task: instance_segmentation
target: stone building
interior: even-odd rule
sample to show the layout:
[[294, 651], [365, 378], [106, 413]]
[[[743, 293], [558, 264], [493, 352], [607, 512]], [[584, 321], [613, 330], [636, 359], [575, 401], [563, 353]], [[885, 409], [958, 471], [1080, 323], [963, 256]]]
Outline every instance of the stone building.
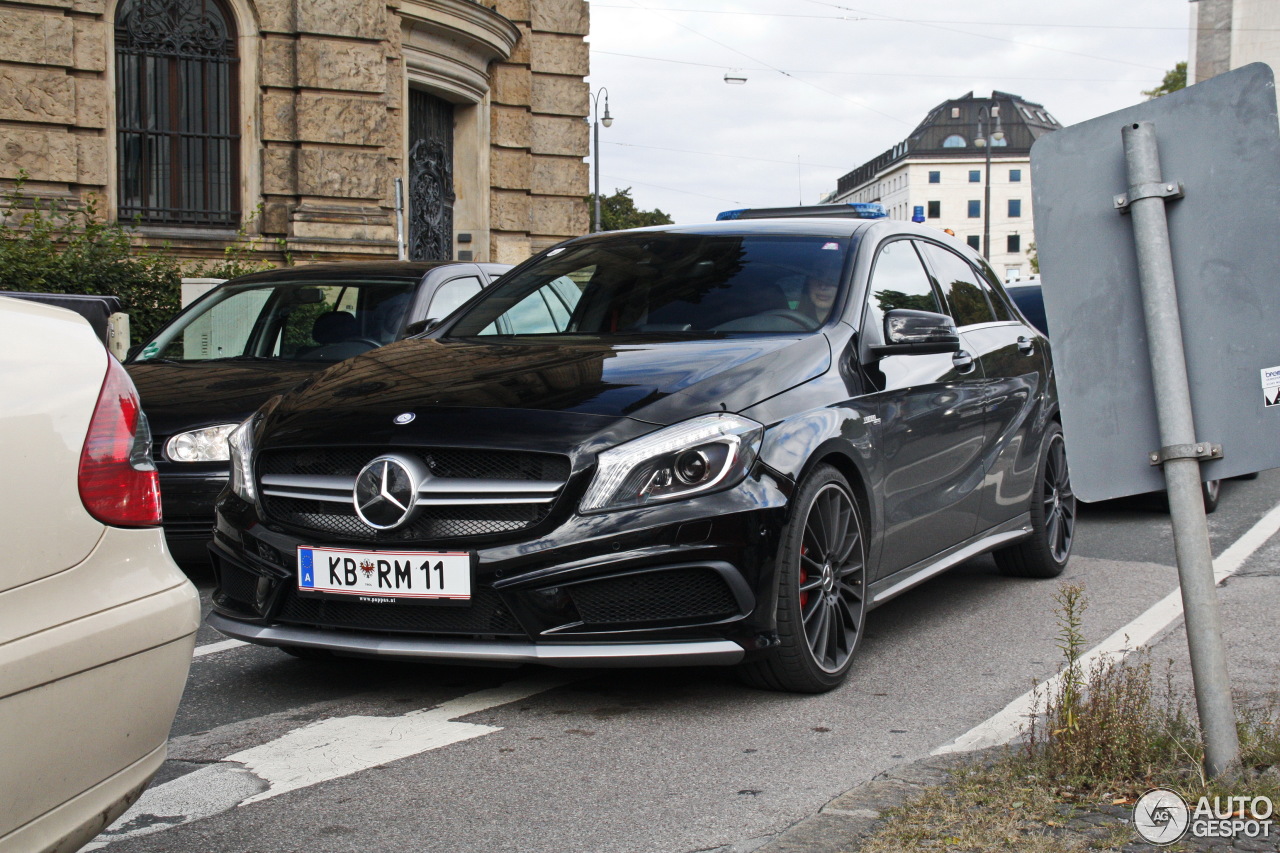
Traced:
[[0, 0], [0, 185], [27, 174], [26, 194], [75, 202], [94, 192], [110, 217], [138, 223], [145, 240], [191, 256], [218, 255], [240, 226], [302, 259], [396, 257], [397, 243], [395, 178], [403, 179], [409, 256], [515, 262], [552, 243], [587, 231], [588, 111], [588, 5], [580, 0], [260, 0]]
[[1275, 69], [1280, 67], [1280, 5], [1271, 0], [1191, 0], [1190, 45], [1188, 64], [1188, 86], [1251, 63], [1261, 61], [1269, 64]]
[[[1013, 94], [996, 91], [989, 97], [977, 97], [971, 92], [936, 106], [905, 140], [841, 177], [836, 190], [825, 199], [831, 202], [880, 202], [892, 218], [911, 220], [918, 210], [926, 224], [950, 231], [986, 256], [1007, 281], [1030, 276], [1029, 248], [1034, 241], [1029, 148], [1038, 137], [1062, 126], [1042, 106]], [[989, 222], [991, 244], [983, 249], [983, 233]], [[988, 178], [990, 183], [990, 209], [985, 209]], [[991, 166], [987, 176], [988, 149]]]

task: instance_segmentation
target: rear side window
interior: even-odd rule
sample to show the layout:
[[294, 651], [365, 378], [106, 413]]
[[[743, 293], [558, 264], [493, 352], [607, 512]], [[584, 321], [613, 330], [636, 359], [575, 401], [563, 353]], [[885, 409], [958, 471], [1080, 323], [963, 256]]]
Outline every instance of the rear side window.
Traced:
[[898, 308], [944, 313], [936, 293], [911, 240], [895, 240], [884, 245], [877, 256], [871, 276], [867, 308], [867, 328], [882, 331], [885, 312]]
[[948, 249], [929, 243], [921, 243], [921, 249], [936, 274], [938, 282], [950, 308], [950, 313], [959, 327], [995, 321], [995, 317], [992, 309], [974, 271], [967, 261]]
[[450, 280], [441, 285], [433, 296], [425, 318], [438, 320], [446, 318], [455, 310], [476, 294], [480, 292], [481, 286], [479, 279], [475, 277], [463, 277]]
[[993, 271], [984, 265], [978, 265], [979, 280], [988, 296], [996, 317], [997, 321], [1011, 321], [1013, 317], [1002, 294], [998, 280]]

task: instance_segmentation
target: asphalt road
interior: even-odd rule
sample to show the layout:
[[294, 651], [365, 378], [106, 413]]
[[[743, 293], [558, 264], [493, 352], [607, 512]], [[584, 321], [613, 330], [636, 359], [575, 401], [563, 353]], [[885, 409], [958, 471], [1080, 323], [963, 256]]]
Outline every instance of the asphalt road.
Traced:
[[[747, 850], [884, 769], [922, 756], [971, 729], [1055, 670], [1059, 660], [1053, 598], [1062, 581], [1082, 583], [1089, 599], [1083, 627], [1091, 644], [1123, 626], [1178, 585], [1168, 518], [1148, 502], [1134, 500], [1083, 507], [1073, 559], [1060, 581], [1013, 580], [1000, 576], [988, 556], [967, 563], [874, 611], [851, 678], [841, 690], [812, 698], [748, 690], [720, 669], [558, 671], [533, 667], [498, 669], [362, 662], [303, 662], [271, 649], [238, 646], [197, 656], [174, 728], [169, 761], [124, 829], [150, 833], [116, 838], [105, 850], [198, 853], [377, 851], [381, 853], [543, 853], [679, 853], [720, 848]], [[1280, 470], [1251, 481], [1226, 482], [1219, 511], [1209, 518], [1216, 555], [1280, 502]], [[1279, 649], [1232, 649], [1241, 681], [1258, 690], [1274, 684]], [[1277, 645], [1268, 617], [1231, 642]], [[1185, 652], [1179, 630], [1156, 643], [1156, 654]], [[224, 638], [204, 628], [197, 646], [217, 644]], [[1225, 594], [1241, 595], [1247, 587], [1232, 580]], [[1263, 550], [1275, 564], [1276, 540]]]

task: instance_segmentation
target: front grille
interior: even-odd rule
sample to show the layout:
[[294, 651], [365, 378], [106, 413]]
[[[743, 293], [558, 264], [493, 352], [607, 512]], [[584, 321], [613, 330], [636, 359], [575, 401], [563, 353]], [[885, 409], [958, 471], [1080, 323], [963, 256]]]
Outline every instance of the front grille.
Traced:
[[696, 567], [643, 573], [587, 582], [563, 587], [572, 599], [584, 623], [588, 625], [603, 625], [719, 618], [735, 615], [739, 609], [733, 594], [720, 574], [709, 568]]
[[458, 634], [472, 636], [526, 636], [497, 593], [487, 587], [474, 588], [469, 606], [401, 604], [376, 604], [338, 599], [324, 599], [299, 596], [293, 588], [286, 590], [276, 620], [282, 623], [315, 626], [349, 628], [369, 631], [424, 634]]
[[[562, 481], [568, 478], [570, 464], [567, 457], [550, 453], [444, 448], [397, 448], [396, 452], [420, 457], [435, 477], [545, 481]], [[373, 458], [388, 452], [390, 447], [372, 448], [327, 448], [263, 452], [259, 462], [259, 474], [298, 474], [354, 476]]]
[[546, 519], [570, 471], [569, 458], [555, 454], [445, 448], [397, 449], [397, 453], [419, 457], [431, 474], [421, 486], [420, 505], [413, 522], [393, 530], [378, 530], [364, 523], [357, 515], [349, 494], [356, 477], [369, 461], [387, 452], [387, 448], [323, 448], [311, 450], [272, 451], [262, 454], [258, 469], [264, 514], [271, 519], [346, 540], [393, 543], [488, 536], [525, 530]]

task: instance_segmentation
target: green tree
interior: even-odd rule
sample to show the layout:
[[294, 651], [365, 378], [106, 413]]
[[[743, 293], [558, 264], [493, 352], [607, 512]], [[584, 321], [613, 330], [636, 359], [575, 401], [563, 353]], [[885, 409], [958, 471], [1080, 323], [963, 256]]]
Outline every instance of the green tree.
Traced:
[[[608, 231], [659, 225], [672, 224], [673, 221], [669, 215], [657, 208], [651, 211], [638, 209], [631, 195], [631, 187], [617, 191], [611, 196], [601, 196], [601, 229]], [[594, 196], [586, 197], [589, 218], [594, 220]]]
[[1149, 101], [1182, 89], [1187, 86], [1187, 61], [1176, 63], [1174, 68], [1166, 73], [1160, 85], [1150, 90], [1143, 90], [1142, 93]]
[[1031, 273], [1039, 274], [1039, 264], [1037, 247], [1035, 242], [1031, 242], [1028, 246], [1027, 252], [1029, 261]]

